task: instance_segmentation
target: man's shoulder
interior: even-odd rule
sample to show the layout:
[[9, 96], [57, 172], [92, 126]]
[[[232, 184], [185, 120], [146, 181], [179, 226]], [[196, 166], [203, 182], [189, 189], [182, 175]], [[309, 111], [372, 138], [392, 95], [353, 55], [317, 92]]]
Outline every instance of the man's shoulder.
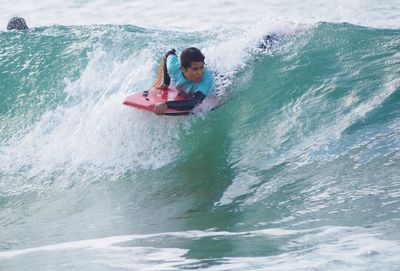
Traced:
[[214, 88], [214, 79], [212, 74], [206, 67], [205, 70], [203, 78], [198, 85], [198, 89], [197, 90], [201, 91], [204, 95], [208, 96], [212, 91]]
[[204, 79], [208, 82], [214, 82], [214, 78], [210, 70], [206, 67], [205, 68], [204, 75]]

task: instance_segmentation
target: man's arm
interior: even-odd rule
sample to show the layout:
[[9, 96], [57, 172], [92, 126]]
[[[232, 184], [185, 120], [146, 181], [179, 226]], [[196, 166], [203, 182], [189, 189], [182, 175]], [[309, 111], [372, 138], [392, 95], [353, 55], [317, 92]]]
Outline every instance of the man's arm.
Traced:
[[157, 104], [155, 106], [154, 112], [158, 115], [162, 115], [168, 109], [173, 109], [186, 111], [191, 110], [202, 102], [206, 96], [201, 92], [200, 91], [196, 91], [193, 96], [188, 99], [179, 101], [169, 101]]
[[166, 102], [167, 106], [169, 109], [184, 110], [191, 110], [202, 102], [206, 96], [201, 92], [200, 91], [196, 91], [193, 96], [188, 99], [179, 101], [168, 101]]

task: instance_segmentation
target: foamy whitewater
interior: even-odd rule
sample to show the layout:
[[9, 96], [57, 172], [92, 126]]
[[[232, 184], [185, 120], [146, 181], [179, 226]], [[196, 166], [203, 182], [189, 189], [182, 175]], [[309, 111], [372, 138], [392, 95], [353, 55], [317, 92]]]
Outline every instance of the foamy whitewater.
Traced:
[[[1, 2], [0, 31], [0, 270], [305, 270], [400, 270], [400, 1], [352, 1], [226, 1], [69, 1], [62, 3], [47, 1]], [[192, 116], [162, 117], [121, 105], [125, 96], [146, 90], [153, 83], [161, 56], [173, 47], [179, 51], [190, 46], [199, 47], [206, 56], [206, 64], [216, 76], [217, 92], [224, 104], [214, 111], [195, 112]], [[13, 16], [25, 17], [30, 30], [6, 31], [7, 21]], [[274, 42], [260, 49], [266, 34], [274, 35]]]

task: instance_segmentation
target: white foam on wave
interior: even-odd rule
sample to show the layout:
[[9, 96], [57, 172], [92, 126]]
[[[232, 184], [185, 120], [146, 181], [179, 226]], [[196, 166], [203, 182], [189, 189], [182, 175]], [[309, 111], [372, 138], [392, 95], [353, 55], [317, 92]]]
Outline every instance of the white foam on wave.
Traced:
[[32, 248], [0, 252], [0, 258], [8, 258], [40, 251], [56, 251], [80, 249], [86, 249], [115, 248], [120, 248], [122, 247], [115, 244], [136, 240], [156, 238], [175, 238], [194, 239], [210, 237], [218, 237], [241, 236], [245, 237], [248, 236], [285, 236], [308, 232], [307, 230], [292, 230], [275, 228], [277, 229], [267, 229], [252, 231], [238, 232], [216, 231], [195, 231], [197, 230], [182, 232], [170, 232], [153, 234], [135, 235], [127, 235], [87, 240], [76, 241]]
[[123, 61], [115, 60], [114, 56], [99, 48], [91, 52], [89, 63], [79, 79], [73, 82], [68, 82], [65, 91], [68, 96], [65, 102], [52, 111], [46, 112], [36, 124], [21, 132], [0, 146], [1, 157], [9, 157], [0, 164], [0, 171], [7, 176], [24, 175], [22, 184], [16, 183], [13, 177], [4, 189], [18, 188], [19, 185], [28, 185], [25, 180], [37, 176], [42, 176], [34, 179], [40, 183], [45, 178], [55, 172], [60, 172], [65, 176], [88, 172], [94, 176], [100, 176], [107, 174], [117, 175], [129, 170], [152, 168], [158, 168], [174, 160], [179, 152], [177, 129], [181, 123], [182, 118], [161, 118], [147, 112], [132, 109], [122, 104], [123, 99], [130, 93], [144, 90], [151, 82], [152, 78], [148, 76], [154, 66], [153, 57], [148, 50], [143, 50]]
[[[66, 101], [55, 109], [42, 115], [41, 119], [31, 127], [22, 131], [0, 146], [0, 154], [4, 157], [13, 157], [0, 165], [0, 171], [12, 180], [3, 184], [5, 191], [19, 191], [33, 188], [37, 182], [40, 190], [43, 180], [55, 174], [70, 182], [68, 176], [81, 175], [89, 172], [91, 177], [109, 174], [116, 176], [128, 170], [158, 168], [169, 163], [179, 156], [179, 137], [177, 130], [181, 125], [188, 126], [185, 117], [161, 118], [146, 112], [131, 109], [121, 104], [124, 97], [135, 91], [142, 91], [151, 85], [153, 70], [159, 60], [159, 56], [154, 56], [150, 48], [138, 50], [126, 59], [120, 61], [121, 55], [118, 51], [120, 45], [125, 43], [120, 36], [113, 37], [113, 50], [106, 48], [105, 33], [97, 30], [94, 35], [99, 38], [100, 43], [89, 54], [89, 62], [77, 81], [65, 80]], [[282, 26], [280, 22], [269, 26], [259, 24], [245, 31], [216, 29], [210, 35], [216, 36], [217, 40], [206, 37], [204, 51], [207, 63], [211, 69], [223, 75], [224, 82], [216, 81], [221, 91], [232, 82], [233, 75], [244, 68], [254, 52], [258, 43], [266, 33], [284, 28], [287, 34], [298, 28], [293, 24]], [[16, 175], [24, 177], [18, 182]], [[25, 179], [32, 179], [29, 186]]]
[[[32, 253], [46, 252], [46, 257], [57, 256], [56, 252], [62, 252], [69, 266], [76, 264], [70, 261], [68, 251], [77, 251], [81, 255], [85, 255], [86, 266], [99, 263], [112, 268], [125, 268], [135, 270], [183, 270], [189, 267], [205, 270], [274, 270], [359, 270], [392, 268], [400, 263], [400, 258], [398, 254], [400, 243], [392, 240], [387, 240], [379, 233], [379, 229], [386, 225], [380, 225], [376, 228], [342, 227], [332, 226], [307, 230], [264, 229], [259, 231], [237, 232], [200, 231], [174, 232], [143, 235], [130, 235], [78, 241], [34, 248], [0, 252], [0, 258], [4, 263], [15, 258], [29, 260], [28, 255]], [[240, 246], [240, 240], [247, 238], [274, 238], [283, 236], [290, 237], [290, 242], [282, 244], [279, 248], [282, 252], [277, 255], [238, 257], [216, 257], [206, 260], [186, 256], [191, 251], [186, 246], [157, 248], [157, 244], [162, 240], [164, 245], [170, 238], [174, 245], [181, 239], [182, 244], [186, 244], [189, 240], [193, 241], [203, 238], [227, 238], [230, 242], [230, 247], [234, 246], [236, 241]], [[132, 246], [128, 241], [141, 240], [151, 241], [152, 238], [155, 246]], [[40, 264], [35, 256], [33, 265], [39, 268]]]

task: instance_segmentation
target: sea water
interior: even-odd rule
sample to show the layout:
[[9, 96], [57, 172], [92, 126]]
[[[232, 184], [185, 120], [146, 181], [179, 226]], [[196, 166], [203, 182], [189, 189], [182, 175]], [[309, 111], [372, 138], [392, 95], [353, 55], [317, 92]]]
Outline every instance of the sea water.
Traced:
[[[61, 3], [48, 1], [1, 1], [0, 31], [0, 270], [400, 270], [400, 1], [271, 1], [72, 1]], [[122, 102], [127, 95], [147, 89], [154, 81], [158, 64], [163, 54], [172, 48], [178, 51], [190, 46], [199, 47], [206, 56], [206, 64], [216, 76], [217, 90], [223, 105], [211, 112], [198, 112], [191, 116], [163, 117], [124, 106]], [[13, 16], [24, 16], [30, 29], [26, 31], [5, 31], [7, 20]], [[260, 46], [266, 34], [274, 35], [277, 39], [264, 50]]]

